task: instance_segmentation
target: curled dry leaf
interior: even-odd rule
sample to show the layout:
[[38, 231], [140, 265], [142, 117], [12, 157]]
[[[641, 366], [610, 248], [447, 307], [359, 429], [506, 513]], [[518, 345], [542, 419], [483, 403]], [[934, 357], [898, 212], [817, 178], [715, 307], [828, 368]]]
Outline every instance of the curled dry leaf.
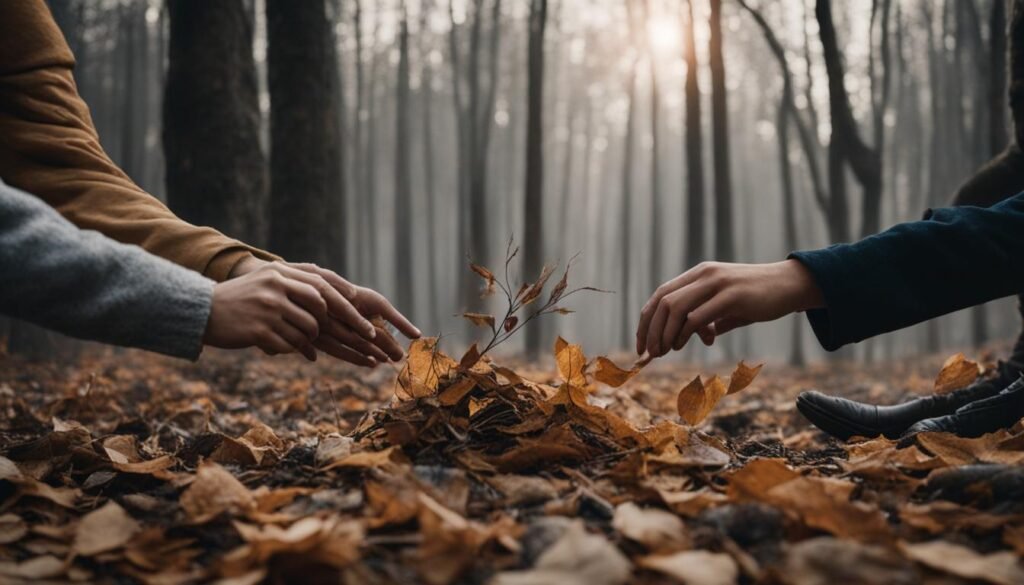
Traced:
[[562, 377], [568, 384], [584, 389], [588, 384], [586, 373], [587, 361], [581, 346], [577, 344], [570, 344], [562, 338], [558, 337], [555, 344], [555, 357], [559, 372]]
[[466, 312], [461, 315], [475, 325], [482, 327], [486, 327], [492, 330], [495, 329], [496, 320], [494, 316], [489, 314]]
[[737, 564], [730, 555], [723, 553], [713, 553], [701, 550], [679, 552], [668, 555], [649, 556], [640, 559], [638, 563], [643, 568], [658, 572], [680, 583], [687, 585], [735, 585], [739, 576], [739, 569]]
[[91, 556], [121, 548], [130, 542], [135, 535], [141, 530], [141, 526], [116, 503], [111, 501], [102, 507], [87, 514], [80, 521], [76, 529], [73, 548], [76, 553], [85, 556]]
[[622, 552], [601, 535], [588, 533], [583, 523], [577, 520], [571, 523], [558, 540], [540, 556], [532, 569], [499, 573], [490, 581], [490, 585], [622, 585], [627, 582], [631, 572], [631, 564]]
[[406, 363], [399, 375], [399, 382], [406, 391], [413, 397], [420, 397], [432, 395], [437, 391], [441, 379], [448, 376], [451, 371], [457, 367], [457, 363], [438, 349], [438, 339], [430, 337], [414, 340], [410, 345], [407, 355]]
[[678, 415], [691, 425], [696, 425], [703, 421], [719, 401], [728, 393], [725, 385], [718, 376], [714, 376], [705, 384], [699, 375], [680, 391], [677, 400]]
[[470, 267], [472, 271], [485, 280], [486, 284], [486, 287], [481, 296], [485, 297], [494, 293], [496, 288], [496, 277], [488, 268], [472, 263], [471, 262]]
[[240, 482], [229, 472], [215, 462], [205, 461], [198, 470], [195, 479], [181, 495], [179, 502], [191, 522], [195, 524], [203, 524], [223, 513], [242, 514], [255, 509], [257, 501], [251, 491]]
[[727, 394], [731, 395], [739, 392], [747, 388], [753, 381], [760, 372], [764, 364], [760, 364], [756, 366], [751, 367], [740, 361], [730, 378], [730, 380]]
[[1016, 554], [1009, 551], [1004, 551], [987, 554], [982, 554], [963, 546], [940, 540], [914, 544], [904, 544], [900, 547], [904, 554], [909, 558], [933, 569], [966, 579], [980, 580], [997, 585], [1018, 585], [1024, 582], [1024, 571]]
[[626, 537], [641, 544], [651, 551], [666, 551], [679, 550], [687, 547], [689, 542], [684, 524], [680, 518], [674, 514], [657, 508], [642, 508], [631, 502], [627, 502], [617, 507], [612, 521], [612, 526]]
[[980, 373], [980, 366], [975, 362], [966, 358], [963, 353], [958, 353], [945, 361], [934, 383], [934, 389], [936, 393], [940, 394], [966, 387], [975, 381]]
[[598, 357], [596, 360], [596, 365], [594, 377], [597, 381], [612, 387], [617, 388], [623, 385], [639, 373], [644, 367], [638, 362], [629, 370], [622, 369], [609, 359], [605, 357]]

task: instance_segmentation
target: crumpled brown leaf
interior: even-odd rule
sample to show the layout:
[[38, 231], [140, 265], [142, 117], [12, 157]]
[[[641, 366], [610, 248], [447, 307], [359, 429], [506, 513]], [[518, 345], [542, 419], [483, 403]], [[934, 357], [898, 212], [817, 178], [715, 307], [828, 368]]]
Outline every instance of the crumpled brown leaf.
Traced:
[[638, 563], [641, 567], [658, 572], [684, 585], [732, 585], [736, 583], [739, 575], [739, 569], [732, 557], [724, 553], [714, 553], [702, 550], [694, 550], [665, 555], [649, 556], [641, 558]]
[[939, 394], [945, 393], [968, 386], [976, 380], [980, 373], [980, 366], [975, 362], [966, 358], [963, 353], [958, 353], [945, 361], [934, 383], [934, 391]]
[[631, 571], [631, 562], [603, 536], [588, 533], [582, 522], [574, 520], [559, 539], [539, 557], [533, 568], [521, 571], [510, 571], [499, 573], [490, 581], [490, 585], [621, 585], [627, 582]]
[[251, 491], [235, 478], [232, 474], [216, 463], [209, 461], [203, 463], [197, 471], [195, 479], [182, 494], [179, 500], [181, 506], [192, 523], [203, 524], [223, 513], [242, 514], [256, 509], [257, 501]]
[[670, 551], [684, 549], [690, 544], [684, 524], [677, 515], [655, 508], [641, 508], [634, 503], [628, 502], [617, 506], [612, 522], [612, 526], [626, 537], [643, 545], [650, 551]]
[[124, 509], [115, 502], [112, 501], [84, 516], [77, 526], [73, 546], [74, 551], [78, 554], [85, 556], [91, 556], [121, 548], [130, 542], [135, 535], [142, 530], [140, 524], [127, 514]]
[[909, 558], [933, 569], [963, 578], [980, 580], [997, 585], [1018, 585], [1024, 582], [1024, 571], [1016, 554], [1009, 551], [1003, 551], [987, 554], [982, 554], [966, 547], [941, 540], [914, 544], [902, 543], [901, 550]]

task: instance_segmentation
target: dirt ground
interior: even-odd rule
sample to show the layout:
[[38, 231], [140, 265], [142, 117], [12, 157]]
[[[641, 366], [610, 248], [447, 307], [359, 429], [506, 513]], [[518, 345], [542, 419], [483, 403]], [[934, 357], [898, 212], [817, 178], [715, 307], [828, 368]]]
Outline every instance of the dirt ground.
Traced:
[[287, 583], [545, 583], [596, 585], [622, 583], [1024, 583], [1024, 487], [1024, 426], [970, 441], [936, 433], [902, 446], [884, 439], [838, 442], [813, 429], [794, 408], [794, 397], [807, 388], [887, 404], [930, 391], [946, 355], [867, 366], [833, 362], [799, 369], [767, 364], [747, 390], [723, 397], [697, 427], [680, 419], [679, 393], [696, 375], [728, 377], [733, 365], [695, 369], [655, 362], [616, 389], [597, 380], [609, 378], [587, 357], [575, 371], [560, 355], [537, 363], [442, 356], [436, 349], [419, 347], [407, 363], [365, 371], [327, 362], [210, 352], [194, 365], [130, 351], [101, 353], [66, 362], [27, 363], [10, 356], [0, 361], [0, 582]]

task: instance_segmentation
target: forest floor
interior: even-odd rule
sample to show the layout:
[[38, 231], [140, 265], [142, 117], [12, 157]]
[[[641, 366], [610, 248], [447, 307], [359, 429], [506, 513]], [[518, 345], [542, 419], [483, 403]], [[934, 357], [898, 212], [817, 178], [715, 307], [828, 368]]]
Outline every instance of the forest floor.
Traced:
[[[889, 583], [1024, 582], [1024, 503], [1000, 497], [1008, 489], [989, 482], [957, 482], [956, 466], [982, 462], [1016, 464], [1024, 460], [1024, 427], [973, 440], [930, 434], [905, 447], [884, 439], [838, 442], [813, 429], [794, 408], [795, 395], [806, 388], [886, 404], [929, 391], [946, 355], [867, 366], [830, 363], [797, 369], [768, 364], [745, 391], [723, 398], [696, 428], [680, 419], [678, 396], [697, 374], [728, 374], [732, 367], [695, 369], [655, 362], [617, 389], [595, 381], [629, 377], [606, 363], [575, 372], [549, 358], [537, 364], [468, 359], [460, 364], [419, 347], [400, 376], [398, 365], [369, 372], [334, 363], [211, 352], [195, 365], [125, 350], [49, 364], [0, 359], [0, 582], [319, 583], [462, 583], [594, 585], [625, 583]], [[578, 347], [569, 345], [567, 357], [583, 359]]]

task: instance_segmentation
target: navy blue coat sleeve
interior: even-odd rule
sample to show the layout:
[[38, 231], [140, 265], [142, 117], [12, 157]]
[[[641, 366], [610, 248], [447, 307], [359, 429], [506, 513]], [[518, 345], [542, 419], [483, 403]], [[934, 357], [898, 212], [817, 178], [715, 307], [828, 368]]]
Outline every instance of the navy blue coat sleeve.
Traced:
[[808, 318], [822, 346], [829, 351], [883, 333], [899, 329], [958, 310], [1024, 291], [1024, 192], [989, 208], [971, 207], [946, 208], [930, 211], [922, 221], [900, 224], [886, 231], [851, 244], [839, 244], [820, 250], [796, 252], [790, 255], [808, 267], [822, 292], [826, 308], [808, 311]]

